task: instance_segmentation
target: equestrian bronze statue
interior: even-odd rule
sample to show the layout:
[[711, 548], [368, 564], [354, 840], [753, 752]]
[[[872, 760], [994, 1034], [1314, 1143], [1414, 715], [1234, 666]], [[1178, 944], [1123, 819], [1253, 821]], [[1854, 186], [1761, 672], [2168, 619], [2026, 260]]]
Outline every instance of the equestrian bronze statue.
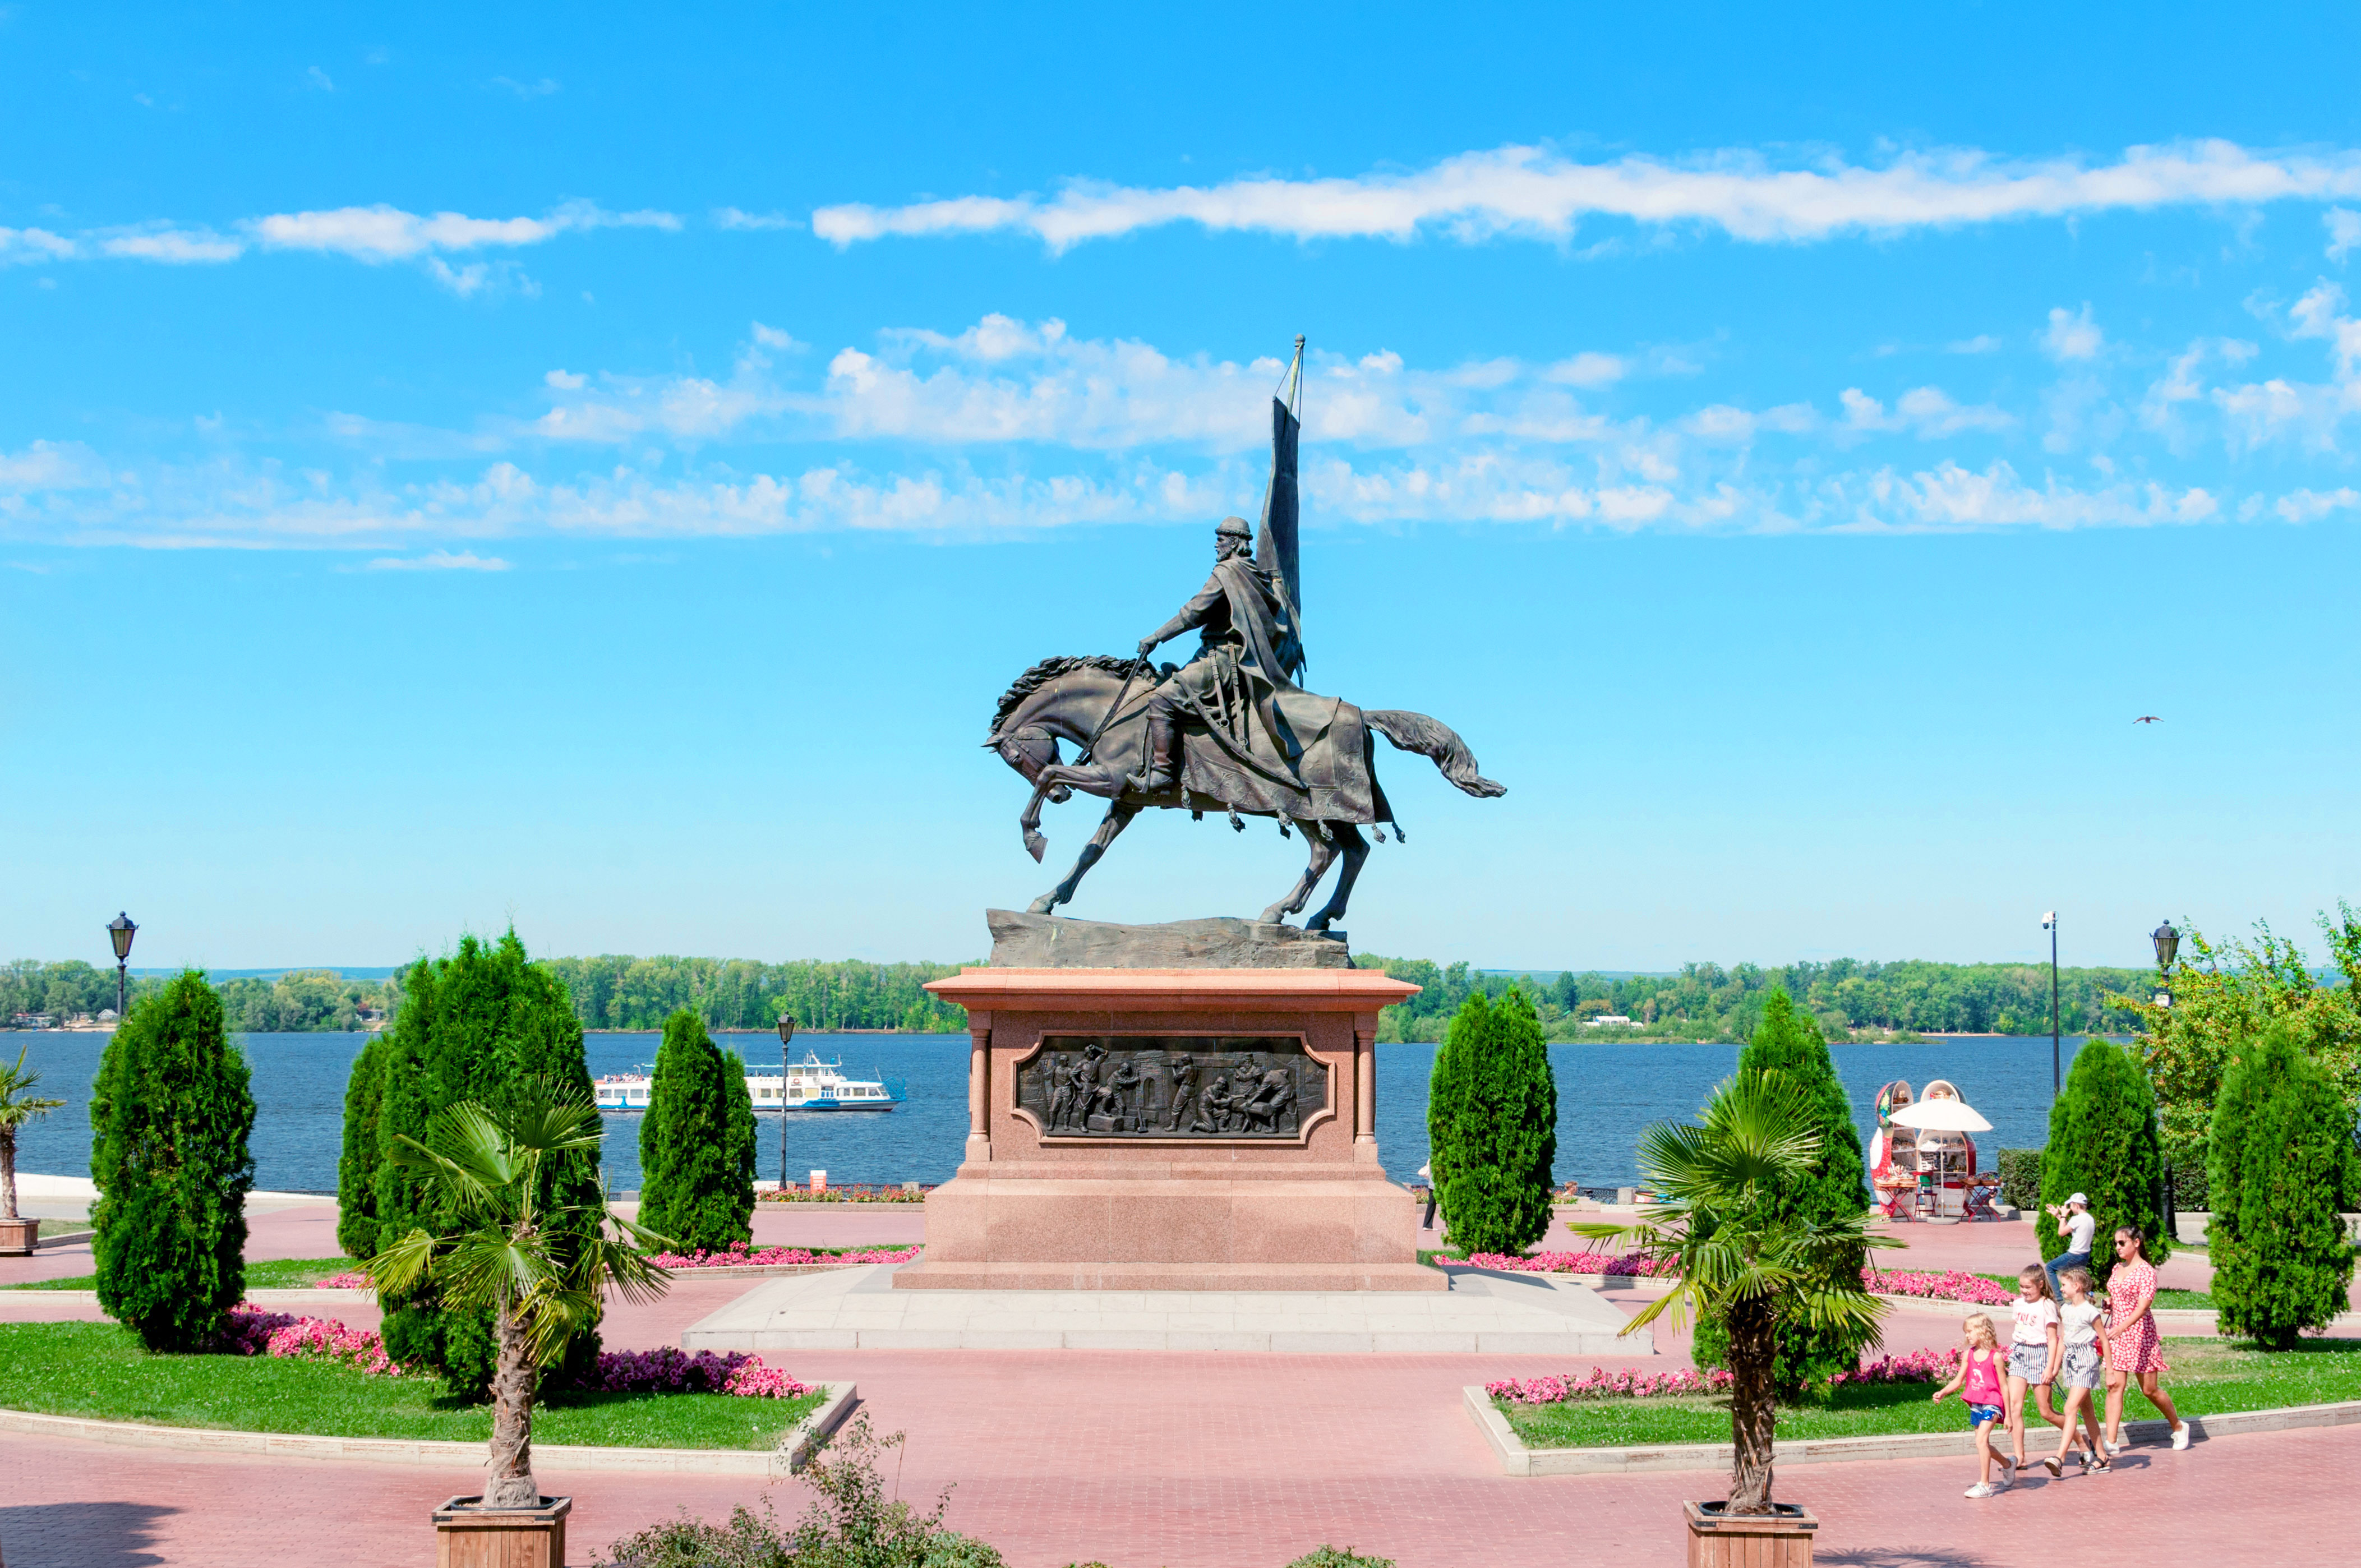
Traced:
[[[1082, 877], [1141, 809], [1157, 807], [1224, 812], [1241, 831], [1246, 816], [1268, 817], [1303, 832], [1310, 861], [1295, 887], [1260, 915], [1266, 924], [1301, 911], [1332, 864], [1343, 862], [1332, 896], [1305, 927], [1322, 932], [1342, 918], [1369, 847], [1358, 828], [1385, 822], [1406, 842], [1375, 773], [1373, 736], [1430, 758], [1451, 783], [1477, 798], [1501, 795], [1505, 787], [1481, 776], [1469, 749], [1447, 725], [1413, 711], [1365, 709], [1302, 689], [1297, 470], [1302, 339], [1297, 338], [1295, 358], [1273, 403], [1273, 464], [1258, 535], [1236, 517], [1216, 524], [1213, 575], [1175, 615], [1138, 642], [1136, 657], [1050, 657], [1021, 674], [1000, 701], [987, 745], [1035, 786], [1020, 821], [1027, 847], [1038, 862], [1047, 846], [1038, 829], [1043, 800], [1062, 804], [1076, 790], [1110, 800], [1106, 815], [1065, 879], [1029, 906], [1038, 915], [1071, 901]], [[1153, 664], [1152, 651], [1193, 630], [1201, 641], [1185, 663]], [[1060, 744], [1077, 748], [1073, 762], [1065, 762]]]

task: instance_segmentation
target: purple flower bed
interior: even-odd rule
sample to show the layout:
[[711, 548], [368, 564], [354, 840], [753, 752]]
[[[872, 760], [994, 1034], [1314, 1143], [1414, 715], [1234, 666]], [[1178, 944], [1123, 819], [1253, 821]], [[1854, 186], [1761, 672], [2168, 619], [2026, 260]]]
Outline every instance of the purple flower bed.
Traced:
[[[752, 1354], [703, 1351], [692, 1355], [675, 1347], [644, 1352], [601, 1352], [594, 1375], [572, 1386], [588, 1391], [627, 1393], [709, 1393], [747, 1398], [796, 1398], [814, 1391]], [[242, 1305], [231, 1311], [220, 1344], [230, 1354], [337, 1361], [373, 1376], [404, 1376], [405, 1369], [388, 1356], [377, 1332], [353, 1329], [338, 1321], [266, 1311]]]
[[[1619, 1398], [1646, 1398], [1726, 1392], [1732, 1384], [1731, 1374], [1719, 1367], [1702, 1372], [1688, 1367], [1667, 1373], [1609, 1372], [1595, 1366], [1586, 1377], [1571, 1375], [1488, 1382], [1487, 1394], [1514, 1403], [1532, 1405]], [[1954, 1349], [1945, 1352], [1920, 1351], [1863, 1363], [1857, 1371], [1833, 1375], [1830, 1385], [1933, 1383], [1949, 1378], [1961, 1353]]]
[[1582, 1273], [1647, 1277], [1659, 1270], [1656, 1261], [1635, 1255], [1613, 1255], [1590, 1251], [1570, 1252], [1560, 1251], [1514, 1255], [1493, 1253], [1474, 1254], [1461, 1260], [1439, 1259], [1489, 1269], [1545, 1273]]
[[846, 1186], [830, 1186], [816, 1192], [807, 1187], [793, 1186], [781, 1190], [763, 1190], [756, 1195], [759, 1203], [820, 1202], [921, 1203], [934, 1184], [923, 1184], [917, 1191], [908, 1191], [898, 1186], [856, 1184]]
[[764, 1365], [760, 1356], [749, 1353], [701, 1351], [693, 1355], [674, 1346], [649, 1351], [600, 1353], [595, 1376], [576, 1386], [593, 1391], [622, 1393], [710, 1393], [746, 1397], [792, 1398], [813, 1392], [811, 1388]]
[[662, 1267], [675, 1270], [779, 1265], [824, 1265], [895, 1264], [910, 1262], [919, 1255], [920, 1248], [915, 1245], [902, 1248], [878, 1248], [826, 1252], [796, 1247], [750, 1248], [746, 1243], [736, 1243], [724, 1251], [699, 1250], [685, 1255], [668, 1252], [650, 1255], [649, 1261]]

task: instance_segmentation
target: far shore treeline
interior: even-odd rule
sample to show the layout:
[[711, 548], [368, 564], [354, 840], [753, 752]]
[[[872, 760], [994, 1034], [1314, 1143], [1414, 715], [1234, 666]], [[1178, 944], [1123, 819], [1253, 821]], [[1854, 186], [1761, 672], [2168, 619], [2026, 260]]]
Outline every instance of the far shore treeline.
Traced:
[[[1846, 959], [1766, 968], [1745, 962], [1727, 970], [1709, 962], [1688, 963], [1673, 974], [1609, 977], [1596, 972], [1517, 973], [1476, 971], [1463, 961], [1442, 969], [1429, 960], [1361, 956], [1357, 962], [1425, 988], [1408, 1003], [1385, 1010], [1379, 1041], [1440, 1041], [1468, 994], [1480, 990], [1495, 1001], [1517, 984], [1534, 1001], [1545, 1036], [1552, 1041], [1649, 1039], [1742, 1043], [1753, 1039], [1772, 993], [1781, 989], [1836, 1042], [1927, 1033], [2036, 1035], [2051, 1031], [2051, 971], [2046, 964], [1958, 964], [1916, 960], [1880, 962]], [[2111, 968], [2062, 968], [2058, 971], [2059, 1027], [2068, 1034], [2128, 1034], [2138, 1025], [2135, 1012], [2109, 1005], [2110, 996], [2145, 995], [2154, 970]], [[1589, 1020], [1605, 1016], [1629, 1017], [1631, 1025], [1590, 1026]]]
[[[2048, 965], [1838, 960], [1769, 967], [1691, 962], [1674, 974], [1614, 977], [1574, 970], [1521, 976], [1548, 1040], [1671, 1039], [1740, 1042], [1752, 1039], [1772, 991], [1782, 988], [1837, 1041], [1921, 1033], [2047, 1034], [2050, 1025]], [[578, 1022], [588, 1030], [659, 1030], [675, 1012], [686, 1009], [711, 1029], [772, 1030], [781, 1014], [793, 1015], [803, 1031], [873, 1030], [960, 1032], [965, 1014], [924, 992], [926, 982], [958, 972], [958, 964], [925, 962], [794, 961], [605, 955], [538, 960], [564, 986]], [[323, 969], [267, 979], [242, 977], [214, 982], [232, 1032], [353, 1031], [398, 1015], [403, 1000], [402, 978], [350, 979]], [[1499, 999], [1520, 976], [1422, 959], [1361, 956], [1359, 963], [1423, 986], [1422, 994], [1383, 1014], [1380, 1040], [1437, 1042], [1471, 992]], [[115, 974], [88, 963], [21, 960], [0, 967], [0, 1027], [18, 1014], [93, 1017], [115, 1003]], [[2151, 970], [2070, 967], [2059, 971], [2059, 1024], [2067, 1033], [2127, 1034], [2138, 1025], [2135, 1014], [2107, 1005], [2109, 995], [2145, 995]], [[149, 976], [131, 981], [133, 1000], [164, 989], [165, 979]], [[1589, 1026], [1591, 1018], [1627, 1015], [1631, 1025]]]

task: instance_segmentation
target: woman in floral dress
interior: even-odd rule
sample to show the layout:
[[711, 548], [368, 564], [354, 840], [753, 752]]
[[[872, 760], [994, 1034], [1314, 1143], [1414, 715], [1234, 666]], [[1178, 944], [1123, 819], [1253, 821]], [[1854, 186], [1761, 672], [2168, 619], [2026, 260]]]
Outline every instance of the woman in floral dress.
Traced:
[[2186, 1450], [2191, 1433], [2169, 1397], [2159, 1387], [2159, 1374], [2168, 1368], [2161, 1348], [2161, 1338], [2151, 1308], [2158, 1288], [2158, 1273], [2144, 1254], [2145, 1233], [2134, 1225], [2115, 1230], [2114, 1243], [2117, 1260], [2107, 1283], [2110, 1314], [2106, 1359], [2106, 1442], [2109, 1452], [2122, 1452], [2122, 1418], [2126, 1388], [2135, 1377], [2144, 1396], [2170, 1424], [2172, 1449]]

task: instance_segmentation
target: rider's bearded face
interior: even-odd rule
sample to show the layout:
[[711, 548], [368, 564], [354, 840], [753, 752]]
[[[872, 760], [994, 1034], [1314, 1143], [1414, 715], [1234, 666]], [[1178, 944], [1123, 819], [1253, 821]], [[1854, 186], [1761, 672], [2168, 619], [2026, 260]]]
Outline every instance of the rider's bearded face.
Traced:
[[1223, 561], [1246, 549], [1249, 543], [1244, 538], [1233, 533], [1216, 533], [1216, 563]]

